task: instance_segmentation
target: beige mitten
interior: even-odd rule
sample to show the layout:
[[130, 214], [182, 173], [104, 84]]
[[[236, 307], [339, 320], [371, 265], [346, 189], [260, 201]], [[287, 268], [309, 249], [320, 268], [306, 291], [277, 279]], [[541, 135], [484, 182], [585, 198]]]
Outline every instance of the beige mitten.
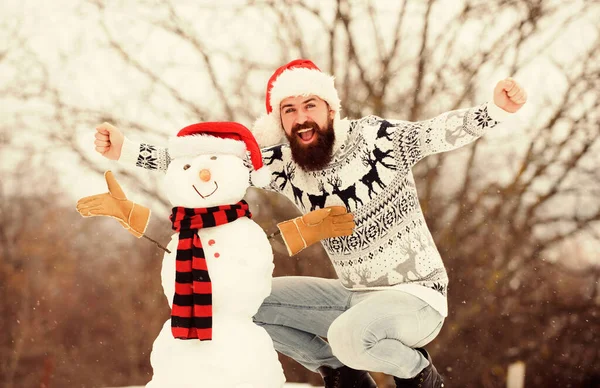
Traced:
[[106, 171], [105, 178], [109, 191], [110, 192], [91, 196], [80, 199], [77, 203], [77, 210], [83, 217], [102, 216], [108, 216], [117, 219], [121, 225], [137, 238], [142, 237], [147, 227], [150, 216], [150, 210], [145, 207], [128, 200], [111, 171]]
[[355, 225], [353, 219], [353, 215], [347, 212], [345, 206], [333, 206], [320, 209], [307, 213], [306, 215], [282, 222], [277, 225], [287, 248], [290, 257], [309, 246], [323, 239], [342, 236], [348, 236], [352, 234]]

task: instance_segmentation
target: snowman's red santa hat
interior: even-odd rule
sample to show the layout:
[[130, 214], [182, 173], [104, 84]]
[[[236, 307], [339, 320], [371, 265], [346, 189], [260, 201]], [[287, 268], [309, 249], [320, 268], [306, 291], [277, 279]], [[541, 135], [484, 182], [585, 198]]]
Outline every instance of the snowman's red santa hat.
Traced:
[[169, 140], [169, 154], [173, 158], [196, 156], [206, 154], [225, 154], [234, 155], [244, 160], [249, 156], [254, 171], [251, 172], [251, 179], [254, 186], [265, 187], [270, 183], [271, 175], [268, 167], [264, 166], [260, 149], [255, 138], [248, 128], [239, 123], [231, 122], [204, 122], [191, 125], [181, 129], [177, 135]]
[[277, 69], [268, 81], [266, 93], [266, 112], [254, 123], [252, 131], [257, 139], [261, 147], [266, 147], [286, 142], [285, 134], [281, 124], [280, 109], [280, 102], [288, 97], [306, 95], [315, 95], [327, 102], [331, 110], [335, 112], [334, 124], [339, 121], [340, 99], [334, 85], [334, 77], [322, 72], [312, 61], [303, 59], [296, 59]]

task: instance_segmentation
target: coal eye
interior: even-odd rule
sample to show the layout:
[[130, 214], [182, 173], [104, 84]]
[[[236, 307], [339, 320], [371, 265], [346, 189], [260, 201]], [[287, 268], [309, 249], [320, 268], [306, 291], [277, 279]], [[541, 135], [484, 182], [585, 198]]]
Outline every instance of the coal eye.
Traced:
[[210, 160], [211, 158], [211, 160], [215, 160], [218, 158], [215, 156], [211, 156]]
[[190, 168], [191, 167], [190, 164], [187, 164], [183, 166], [183, 170], [186, 170]]

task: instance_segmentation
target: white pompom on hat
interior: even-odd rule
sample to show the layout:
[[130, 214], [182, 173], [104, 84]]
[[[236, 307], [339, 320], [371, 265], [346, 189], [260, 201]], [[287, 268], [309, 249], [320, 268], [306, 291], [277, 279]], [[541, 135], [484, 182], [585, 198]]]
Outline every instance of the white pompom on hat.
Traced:
[[193, 156], [211, 153], [236, 155], [245, 161], [248, 152], [254, 171], [251, 172], [251, 179], [253, 184], [258, 187], [265, 187], [271, 182], [271, 173], [267, 166], [263, 165], [262, 156], [258, 143], [250, 130], [241, 124], [234, 122], [204, 122], [191, 125], [181, 129], [177, 135], [169, 140], [169, 152], [172, 159], [184, 156]]

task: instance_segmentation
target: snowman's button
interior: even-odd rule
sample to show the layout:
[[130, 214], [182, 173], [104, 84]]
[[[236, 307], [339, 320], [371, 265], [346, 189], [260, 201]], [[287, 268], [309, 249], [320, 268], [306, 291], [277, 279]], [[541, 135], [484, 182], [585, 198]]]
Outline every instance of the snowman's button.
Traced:
[[218, 258], [220, 255], [217, 251], [214, 255], [215, 258]]
[[215, 244], [215, 240], [214, 239], [210, 239], [208, 242], [209, 246], [211, 246]]

